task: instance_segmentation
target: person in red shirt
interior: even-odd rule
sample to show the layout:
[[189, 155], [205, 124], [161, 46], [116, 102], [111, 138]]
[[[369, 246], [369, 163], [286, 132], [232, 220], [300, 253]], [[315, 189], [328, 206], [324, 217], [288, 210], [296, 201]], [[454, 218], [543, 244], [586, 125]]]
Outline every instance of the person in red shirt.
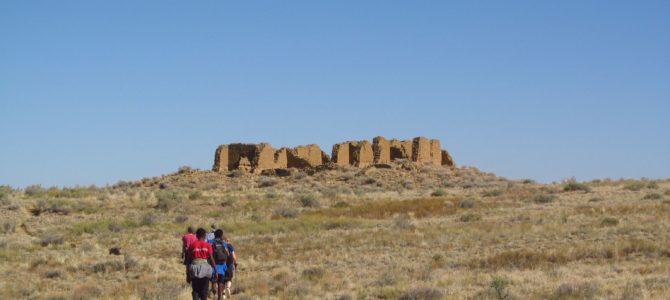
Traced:
[[213, 251], [212, 246], [205, 240], [206, 232], [203, 228], [199, 228], [196, 233], [197, 240], [189, 245], [187, 252], [187, 274], [186, 281], [192, 285], [192, 295], [193, 299], [207, 300], [209, 283], [209, 279], [212, 277], [218, 279], [215, 266], [215, 262], [212, 255]]
[[195, 236], [193, 227], [189, 226], [187, 229], [187, 233], [186, 234], [182, 236], [182, 255], [183, 263], [187, 265], [187, 252], [189, 248], [190, 245], [197, 240], [196, 236]]

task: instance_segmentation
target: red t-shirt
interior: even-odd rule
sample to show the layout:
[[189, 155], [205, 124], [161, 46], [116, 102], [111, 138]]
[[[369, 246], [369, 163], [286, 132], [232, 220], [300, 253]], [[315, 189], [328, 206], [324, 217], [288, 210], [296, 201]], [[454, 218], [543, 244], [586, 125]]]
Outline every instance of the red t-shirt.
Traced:
[[191, 256], [192, 259], [198, 259], [196, 258], [204, 259], [208, 259], [209, 256], [213, 254], [213, 250], [211, 244], [210, 244], [205, 241], [199, 240], [194, 241], [189, 247], [188, 252]]
[[197, 241], [197, 240], [196, 236], [192, 233], [187, 233], [182, 237], [183, 247], [184, 249], [188, 250], [193, 242]]

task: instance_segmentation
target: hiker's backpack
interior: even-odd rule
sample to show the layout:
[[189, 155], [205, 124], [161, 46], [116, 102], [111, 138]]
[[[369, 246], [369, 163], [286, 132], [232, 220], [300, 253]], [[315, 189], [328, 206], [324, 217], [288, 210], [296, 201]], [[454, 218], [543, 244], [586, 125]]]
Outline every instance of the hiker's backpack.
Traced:
[[217, 239], [214, 240], [213, 249], [213, 257], [215, 261], [216, 264], [225, 264], [230, 256], [231, 256], [226, 247], [224, 244], [223, 240]]

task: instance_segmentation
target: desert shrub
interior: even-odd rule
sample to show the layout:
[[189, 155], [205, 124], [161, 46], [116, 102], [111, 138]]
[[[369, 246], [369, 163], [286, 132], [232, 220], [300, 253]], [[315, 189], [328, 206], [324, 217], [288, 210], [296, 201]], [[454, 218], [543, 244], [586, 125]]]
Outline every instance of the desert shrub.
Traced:
[[301, 170], [292, 174], [292, 179], [296, 180], [300, 180], [305, 178], [309, 175], [307, 173]]
[[175, 191], [161, 191], [156, 194], [158, 201], [156, 208], [164, 210], [171, 210], [177, 207], [181, 203], [185, 201], [186, 199], [185, 195], [179, 192]]
[[664, 194], [670, 196], [670, 189], [666, 189], [664, 192]]
[[305, 207], [317, 208], [320, 207], [320, 203], [317, 197], [313, 194], [308, 194], [300, 196], [299, 201], [302, 206]]
[[563, 190], [566, 191], [577, 191], [590, 192], [591, 188], [585, 184], [584, 183], [580, 183], [573, 179], [571, 179], [564, 185]]
[[94, 284], [85, 284], [83, 285], [77, 286], [74, 290], [73, 294], [72, 299], [77, 300], [82, 300], [95, 299], [100, 297], [104, 294], [101, 288]]
[[595, 297], [599, 290], [598, 285], [590, 282], [587, 282], [578, 284], [570, 283], [562, 283], [555, 291], [553, 296], [557, 299], [590, 299]]
[[102, 273], [113, 272], [122, 271], [126, 268], [123, 262], [115, 260], [109, 260], [111, 261], [106, 261], [94, 263], [92, 266], [90, 266], [92, 272], [97, 273]]
[[49, 279], [53, 279], [57, 278], [62, 277], [62, 273], [58, 270], [51, 270], [44, 273], [44, 277]]
[[14, 222], [10, 221], [7, 221], [2, 225], [3, 233], [8, 234], [14, 233], [16, 229], [16, 225]]
[[596, 197], [589, 199], [588, 202], [601, 202], [605, 200], [603, 197]]
[[484, 197], [496, 197], [502, 195], [503, 191], [498, 189], [493, 189], [495, 190], [490, 190], [486, 191], [481, 195]]
[[415, 188], [415, 185], [413, 181], [409, 180], [405, 180], [401, 182], [402, 187], [406, 189], [410, 189], [410, 190]]
[[280, 182], [275, 178], [262, 178], [259, 183], [258, 186], [261, 188], [274, 186], [278, 184]]
[[60, 235], [53, 233], [45, 233], [39, 240], [39, 244], [44, 247], [51, 245], [60, 245], [64, 243], [64, 237]]
[[647, 185], [645, 182], [641, 181], [633, 181], [624, 185], [623, 189], [631, 191], [639, 191], [646, 187]]
[[648, 193], [641, 199], [646, 200], [658, 200], [662, 199], [662, 195], [657, 193]]
[[414, 229], [415, 225], [413, 224], [412, 219], [410, 215], [406, 213], [404, 213], [397, 215], [393, 220], [393, 224], [394, 228], [401, 229]]
[[466, 209], [473, 208], [475, 205], [475, 201], [471, 199], [466, 199], [461, 201], [459, 206]]
[[604, 227], [615, 226], [616, 226], [619, 224], [619, 220], [617, 218], [611, 217], [606, 217], [601, 221], [600, 225]]
[[145, 226], [151, 226], [157, 224], [159, 221], [159, 217], [156, 215], [152, 213], [147, 213], [143, 215], [140, 220], [140, 225]]
[[322, 268], [314, 267], [303, 270], [302, 275], [302, 277], [308, 280], [313, 281], [318, 281], [322, 278], [323, 278], [325, 272]]
[[439, 197], [447, 195], [447, 192], [445, 190], [441, 189], [439, 189], [435, 190], [435, 191], [431, 193], [431, 196], [435, 197]]
[[492, 276], [491, 282], [490, 282], [489, 286], [494, 290], [496, 298], [500, 300], [507, 299], [510, 297], [508, 287], [510, 283], [509, 280], [502, 276]]
[[296, 218], [299, 214], [298, 210], [291, 208], [277, 208], [274, 212], [273, 216], [275, 217], [290, 218]]
[[369, 177], [365, 176], [367, 177], [362, 177], [358, 180], [358, 184], [363, 185], [371, 185], [377, 183], [377, 180], [373, 178]]
[[275, 199], [279, 198], [280, 194], [278, 193], [273, 189], [272, 189], [265, 193], [265, 198], [268, 199]]
[[335, 208], [345, 208], [350, 206], [349, 203], [348, 203], [344, 201], [339, 201], [332, 206]]
[[325, 188], [321, 190], [320, 191], [323, 196], [324, 197], [333, 200], [338, 198], [340, 193], [347, 193], [348, 191], [342, 187], [333, 187], [329, 188]]
[[203, 197], [203, 193], [200, 191], [191, 191], [190, 193], [189, 191], [188, 198], [190, 200], [195, 200], [202, 199]]
[[533, 196], [531, 199], [531, 201], [535, 203], [542, 204], [550, 203], [556, 200], [557, 198], [557, 196], [548, 194], [540, 194]]
[[230, 195], [226, 195], [223, 199], [221, 203], [221, 206], [228, 207], [232, 206], [237, 202], [237, 198]]
[[237, 169], [235, 170], [234, 170], [229, 173], [229, 177], [237, 178], [246, 175], [246, 172], [242, 171], [244, 170]]
[[29, 185], [31, 186], [27, 186], [24, 190], [24, 194], [29, 197], [37, 197], [42, 195], [46, 193], [46, 190], [40, 185]]
[[445, 293], [440, 290], [434, 288], [426, 287], [420, 287], [416, 288], [413, 288], [402, 293], [398, 299], [403, 300], [429, 300], [442, 299]]
[[335, 299], [338, 300], [352, 300], [354, 299], [352, 295], [345, 293], [346, 294], [341, 294], [337, 295]]
[[483, 218], [482, 217], [480, 214], [474, 213], [469, 213], [461, 216], [459, 219], [462, 222], [474, 222], [479, 221]]
[[134, 269], [138, 267], [139, 265], [139, 261], [135, 258], [132, 256], [126, 254], [125, 256], [124, 254], [124, 267], [126, 271]]
[[659, 187], [658, 183], [655, 181], [650, 181], [649, 183], [648, 181], [647, 188], [652, 189], [658, 189]]
[[180, 166], [178, 169], [177, 174], [184, 174], [193, 172], [193, 168], [187, 165], [183, 165], [185, 166]]
[[176, 215], [174, 219], [174, 223], [178, 224], [182, 224], [188, 221], [189, 217], [186, 215]]
[[113, 222], [108, 225], [108, 229], [113, 232], [119, 232], [123, 230], [123, 225], [116, 222]]
[[439, 268], [445, 267], [446, 265], [446, 260], [443, 254], [436, 254], [432, 256], [430, 264], [430, 267], [434, 269]]

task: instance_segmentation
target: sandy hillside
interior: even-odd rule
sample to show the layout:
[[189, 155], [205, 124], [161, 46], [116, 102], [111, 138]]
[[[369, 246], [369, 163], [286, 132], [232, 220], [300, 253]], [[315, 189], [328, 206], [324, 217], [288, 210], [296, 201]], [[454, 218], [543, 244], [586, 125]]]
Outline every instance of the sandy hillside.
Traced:
[[33, 186], [22, 189], [0, 187], [0, 211], [2, 226], [0, 237], [0, 299], [189, 299], [190, 288], [185, 282], [180, 257], [180, 237], [188, 224], [209, 228], [212, 223], [224, 228], [236, 247], [239, 258], [235, 299], [640, 299], [670, 299], [670, 180], [600, 180], [583, 183], [570, 181], [554, 184], [538, 184], [531, 180], [513, 181], [467, 167], [453, 168], [421, 165], [403, 161], [377, 168], [332, 167], [272, 176], [252, 175], [237, 171], [222, 174], [183, 168], [174, 174], [104, 187], [48, 188]]

